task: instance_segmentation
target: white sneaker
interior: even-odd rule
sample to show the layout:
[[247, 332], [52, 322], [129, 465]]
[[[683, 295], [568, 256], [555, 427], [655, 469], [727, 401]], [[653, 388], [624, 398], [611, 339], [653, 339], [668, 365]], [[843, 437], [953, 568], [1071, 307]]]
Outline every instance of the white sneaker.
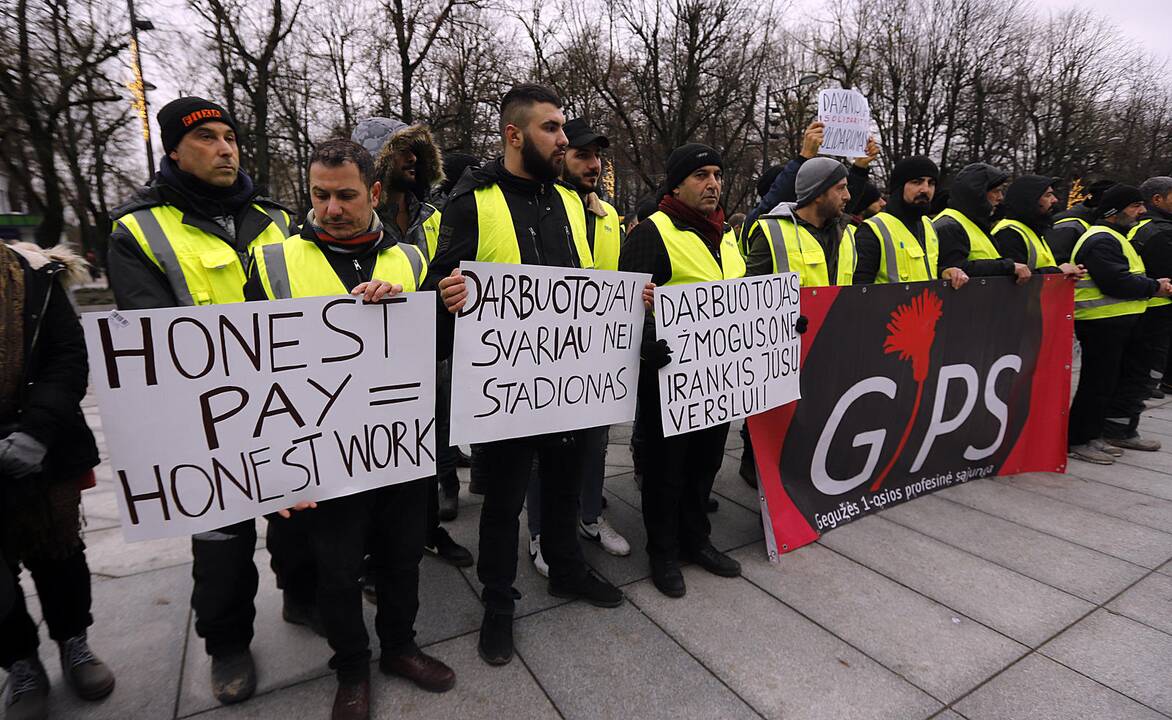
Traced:
[[611, 526], [604, 517], [599, 516], [596, 522], [587, 524], [579, 520], [579, 533], [583, 538], [599, 544], [607, 553], [617, 556], [628, 556], [631, 550], [628, 541]]
[[532, 536], [529, 545], [529, 556], [539, 574], [543, 577], [549, 578], [549, 568], [541, 553], [540, 542], [540, 534]]

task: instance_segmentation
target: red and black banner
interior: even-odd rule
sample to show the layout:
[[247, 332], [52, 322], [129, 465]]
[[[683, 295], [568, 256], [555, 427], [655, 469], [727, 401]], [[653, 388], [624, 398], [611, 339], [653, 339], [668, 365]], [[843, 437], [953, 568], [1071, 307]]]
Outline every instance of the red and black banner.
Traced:
[[1057, 275], [1037, 276], [1019, 287], [1011, 278], [974, 278], [963, 288], [955, 291], [942, 282], [802, 289], [801, 308], [809, 326], [802, 338], [801, 400], [748, 419], [762, 493], [767, 540], [772, 558], [818, 539], [821, 533], [865, 515], [971, 479], [1036, 471], [1063, 472], [1066, 464], [1066, 437], [1071, 375], [1073, 284]]

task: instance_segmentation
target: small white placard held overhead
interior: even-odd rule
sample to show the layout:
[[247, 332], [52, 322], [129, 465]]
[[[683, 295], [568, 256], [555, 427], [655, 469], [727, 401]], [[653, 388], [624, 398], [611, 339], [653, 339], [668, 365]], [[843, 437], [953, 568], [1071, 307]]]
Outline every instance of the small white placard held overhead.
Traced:
[[799, 276], [793, 272], [731, 280], [660, 287], [655, 290], [655, 317], [657, 338], [665, 340], [672, 351], [671, 361], [659, 371], [660, 404], [664, 437], [700, 430], [775, 408], [800, 398], [799, 375], [801, 345], [796, 326], [800, 311]]
[[856, 90], [826, 89], [819, 92], [818, 118], [824, 125], [823, 141], [818, 152], [824, 155], [851, 157], [860, 157], [866, 155], [866, 146], [870, 132], [871, 118], [867, 98]]
[[451, 443], [477, 443], [595, 427], [633, 420], [635, 407], [640, 345], [645, 312], [641, 292], [651, 276], [644, 274], [514, 264], [465, 262], [459, 268], [467, 279], [468, 301], [456, 319], [452, 359]]
[[88, 314], [82, 319], [126, 540], [131, 541], [194, 534], [287, 508], [301, 501], [319, 501], [432, 475], [435, 471], [435, 293], [409, 293], [375, 305], [347, 296]]

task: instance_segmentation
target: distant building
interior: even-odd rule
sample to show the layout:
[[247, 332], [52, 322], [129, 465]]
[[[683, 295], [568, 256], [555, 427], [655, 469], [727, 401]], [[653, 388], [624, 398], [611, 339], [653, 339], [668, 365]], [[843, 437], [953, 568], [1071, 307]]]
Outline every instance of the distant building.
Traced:
[[27, 213], [18, 205], [14, 206], [15, 193], [10, 185], [10, 179], [4, 172], [0, 170], [0, 240], [6, 242], [27, 241], [34, 242], [34, 231], [41, 221], [41, 216]]

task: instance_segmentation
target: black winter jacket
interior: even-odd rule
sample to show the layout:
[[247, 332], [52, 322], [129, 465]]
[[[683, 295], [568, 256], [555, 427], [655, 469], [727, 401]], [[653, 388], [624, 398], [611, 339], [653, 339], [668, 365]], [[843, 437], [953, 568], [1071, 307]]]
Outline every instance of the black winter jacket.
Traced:
[[[1004, 182], [1008, 176], [990, 165], [982, 163], [975, 163], [964, 168], [955, 178], [950, 191], [948, 207], [959, 211], [987, 233], [991, 230], [993, 209], [985, 196], [989, 190]], [[964, 229], [954, 218], [939, 217], [933, 222], [939, 241], [939, 268], [958, 267], [970, 276], [1014, 275], [1014, 261], [1006, 258], [970, 260], [970, 241]]]
[[[1071, 261], [1085, 266], [1090, 277], [1101, 292], [1106, 296], [1123, 299], [1144, 299], [1152, 297], [1159, 288], [1158, 282], [1144, 274], [1132, 274], [1129, 264], [1118, 241], [1106, 233], [1100, 232], [1087, 238]], [[1120, 234], [1126, 235], [1125, 231]]]

